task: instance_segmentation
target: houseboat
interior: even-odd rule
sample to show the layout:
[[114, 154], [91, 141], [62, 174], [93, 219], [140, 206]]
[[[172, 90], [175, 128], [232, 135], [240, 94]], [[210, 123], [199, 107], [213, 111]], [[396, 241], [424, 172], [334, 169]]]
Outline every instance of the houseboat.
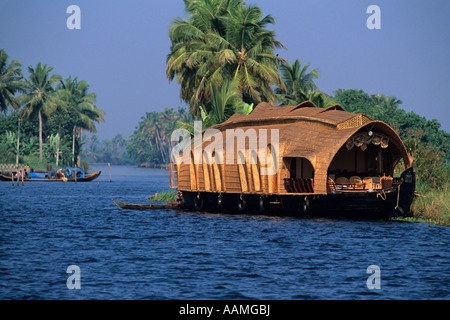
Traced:
[[[398, 134], [386, 123], [374, 120], [363, 114], [348, 113], [341, 105], [334, 105], [327, 108], [316, 107], [312, 102], [307, 101], [295, 106], [275, 106], [261, 102], [249, 115], [235, 114], [226, 121], [207, 130], [215, 132], [214, 138], [203, 139], [193, 138], [188, 147], [184, 149], [170, 166], [171, 186], [177, 189], [186, 208], [194, 211], [253, 213], [278, 215], [319, 216], [354, 216], [362, 218], [406, 216], [415, 192], [415, 175], [412, 165], [412, 160]], [[219, 141], [225, 145], [222, 149], [218, 147]], [[394, 173], [399, 172], [399, 176], [394, 178]]]

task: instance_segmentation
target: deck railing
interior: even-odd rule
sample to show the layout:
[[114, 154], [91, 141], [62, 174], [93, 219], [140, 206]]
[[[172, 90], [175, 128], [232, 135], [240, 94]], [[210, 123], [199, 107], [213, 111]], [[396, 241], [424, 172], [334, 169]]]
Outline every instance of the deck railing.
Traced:
[[285, 178], [284, 180], [284, 184], [285, 188], [288, 193], [314, 193], [314, 186], [313, 179], [309, 178]]
[[387, 177], [367, 177], [362, 180], [356, 181], [351, 179], [347, 181], [335, 181], [328, 177], [327, 188], [329, 191], [342, 190], [378, 190], [389, 189], [401, 185], [401, 181], [397, 178]]

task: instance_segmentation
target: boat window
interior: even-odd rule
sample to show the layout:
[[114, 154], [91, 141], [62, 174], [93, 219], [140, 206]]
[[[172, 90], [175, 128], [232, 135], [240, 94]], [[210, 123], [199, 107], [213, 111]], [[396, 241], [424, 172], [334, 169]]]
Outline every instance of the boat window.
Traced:
[[286, 164], [286, 168], [289, 168], [289, 174], [287, 178], [284, 178], [284, 184], [285, 190], [289, 193], [314, 193], [314, 168], [309, 160], [303, 157], [294, 157], [290, 158], [284, 158], [284, 163]]
[[308, 159], [302, 157], [298, 157], [296, 158], [291, 158], [290, 165], [290, 177], [293, 178], [313, 178], [314, 176], [314, 169], [311, 163]]

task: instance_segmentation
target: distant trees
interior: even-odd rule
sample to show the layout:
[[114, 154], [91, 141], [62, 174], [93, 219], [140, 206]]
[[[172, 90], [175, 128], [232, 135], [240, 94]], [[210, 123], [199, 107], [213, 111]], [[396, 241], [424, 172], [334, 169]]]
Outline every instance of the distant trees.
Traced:
[[[78, 81], [77, 76], [72, 80], [71, 76], [64, 80], [61, 75], [51, 73], [54, 68], [40, 62], [34, 67], [30, 65], [27, 69], [29, 78], [24, 78], [21, 68], [21, 64], [16, 59], [9, 63], [9, 57], [3, 49], [0, 52], [0, 111], [3, 112], [0, 129], [0, 150], [8, 150], [7, 145], [11, 135], [8, 139], [6, 132], [13, 132], [18, 136], [23, 147], [20, 151], [20, 156], [34, 157], [37, 150], [35, 137], [38, 136], [39, 166], [48, 161], [53, 161], [54, 157], [59, 157], [59, 151], [64, 152], [64, 160], [66, 165], [72, 165], [76, 163], [75, 158], [80, 153], [81, 137], [81, 129], [96, 132], [95, 124], [103, 121], [104, 111], [96, 107], [96, 94], [89, 91], [89, 84], [84, 80]], [[6, 152], [0, 152], [0, 162], [11, 162], [11, 151]], [[70, 158], [68, 144], [72, 139], [72, 162]], [[18, 138], [16, 145], [20, 142]]]
[[138, 163], [165, 164], [170, 162], [170, 154], [172, 146], [170, 141], [171, 135], [178, 121], [189, 122], [192, 118], [182, 107], [176, 111], [171, 108], [166, 108], [164, 112], [147, 112], [138, 124], [133, 134], [131, 135], [127, 145], [127, 149], [128, 155]]
[[90, 163], [106, 163], [117, 164], [122, 165], [136, 163], [133, 159], [128, 156], [127, 151], [128, 140], [121, 134], [117, 134], [111, 139], [105, 139], [100, 141], [98, 137], [94, 134], [89, 138], [83, 136], [82, 141], [84, 147], [82, 151], [82, 158], [86, 161]]

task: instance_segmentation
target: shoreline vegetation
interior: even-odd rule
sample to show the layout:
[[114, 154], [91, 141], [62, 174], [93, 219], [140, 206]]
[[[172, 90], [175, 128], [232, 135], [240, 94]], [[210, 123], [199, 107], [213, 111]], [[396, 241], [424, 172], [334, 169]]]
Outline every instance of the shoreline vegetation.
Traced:
[[[411, 216], [394, 220], [413, 222], [420, 221], [450, 226], [450, 198], [448, 192], [450, 184], [450, 134], [442, 129], [438, 119], [429, 120], [413, 112], [407, 112], [400, 106], [404, 103], [395, 96], [387, 96], [381, 93], [370, 94], [358, 89], [338, 89], [330, 93], [321, 92], [315, 83], [319, 76], [319, 68], [311, 68], [311, 62], [304, 63], [299, 59], [288, 61], [282, 58], [285, 45], [277, 40], [277, 33], [271, 30], [276, 20], [271, 14], [263, 15], [261, 7], [254, 4], [248, 5], [242, 0], [185, 1], [185, 17], [174, 18], [169, 27], [170, 46], [166, 61], [166, 76], [169, 81], [176, 81], [181, 85], [180, 98], [189, 107], [176, 109], [168, 106], [163, 112], [146, 112], [129, 138], [118, 134], [112, 139], [100, 141], [96, 134], [95, 124], [103, 121], [104, 112], [96, 107], [96, 94], [89, 92], [89, 84], [84, 80], [52, 74], [53, 68], [41, 63], [28, 67], [29, 78], [24, 78], [19, 60], [11, 60], [4, 50], [0, 50], [0, 163], [20, 163], [45, 168], [48, 161], [54, 166], [87, 166], [91, 163], [134, 164], [145, 167], [165, 168], [170, 161], [171, 147], [171, 133], [178, 128], [186, 129], [194, 135], [193, 120], [203, 121], [203, 129], [225, 121], [235, 113], [248, 114], [261, 102], [269, 102], [275, 106], [296, 105], [309, 100], [322, 109], [338, 103], [351, 113], [363, 113], [375, 120], [384, 121], [397, 132], [414, 160], [413, 164], [416, 174], [416, 196], [410, 209]], [[397, 173], [404, 169], [402, 162], [395, 167]], [[150, 111], [156, 106], [148, 105]], [[87, 137], [86, 131], [93, 134]]]
[[5, 50], [1, 48], [0, 53], [0, 163], [27, 163], [34, 166], [40, 166], [44, 163], [54, 162], [55, 166], [81, 166], [80, 153], [82, 146], [82, 138], [84, 131], [96, 133], [96, 124], [104, 121], [105, 112], [96, 106], [97, 96], [95, 92], [90, 92], [90, 86], [88, 82], [69, 75], [65, 80], [61, 75], [53, 73], [54, 68], [40, 62], [27, 68], [28, 77], [25, 76], [22, 70], [22, 64], [17, 60], [11, 60]]
[[448, 186], [446, 186], [444, 190], [431, 190], [423, 194], [416, 194], [410, 209], [411, 217], [394, 218], [395, 221], [416, 222], [425, 222], [431, 224], [446, 226], [450, 226], [450, 202], [448, 190]]

